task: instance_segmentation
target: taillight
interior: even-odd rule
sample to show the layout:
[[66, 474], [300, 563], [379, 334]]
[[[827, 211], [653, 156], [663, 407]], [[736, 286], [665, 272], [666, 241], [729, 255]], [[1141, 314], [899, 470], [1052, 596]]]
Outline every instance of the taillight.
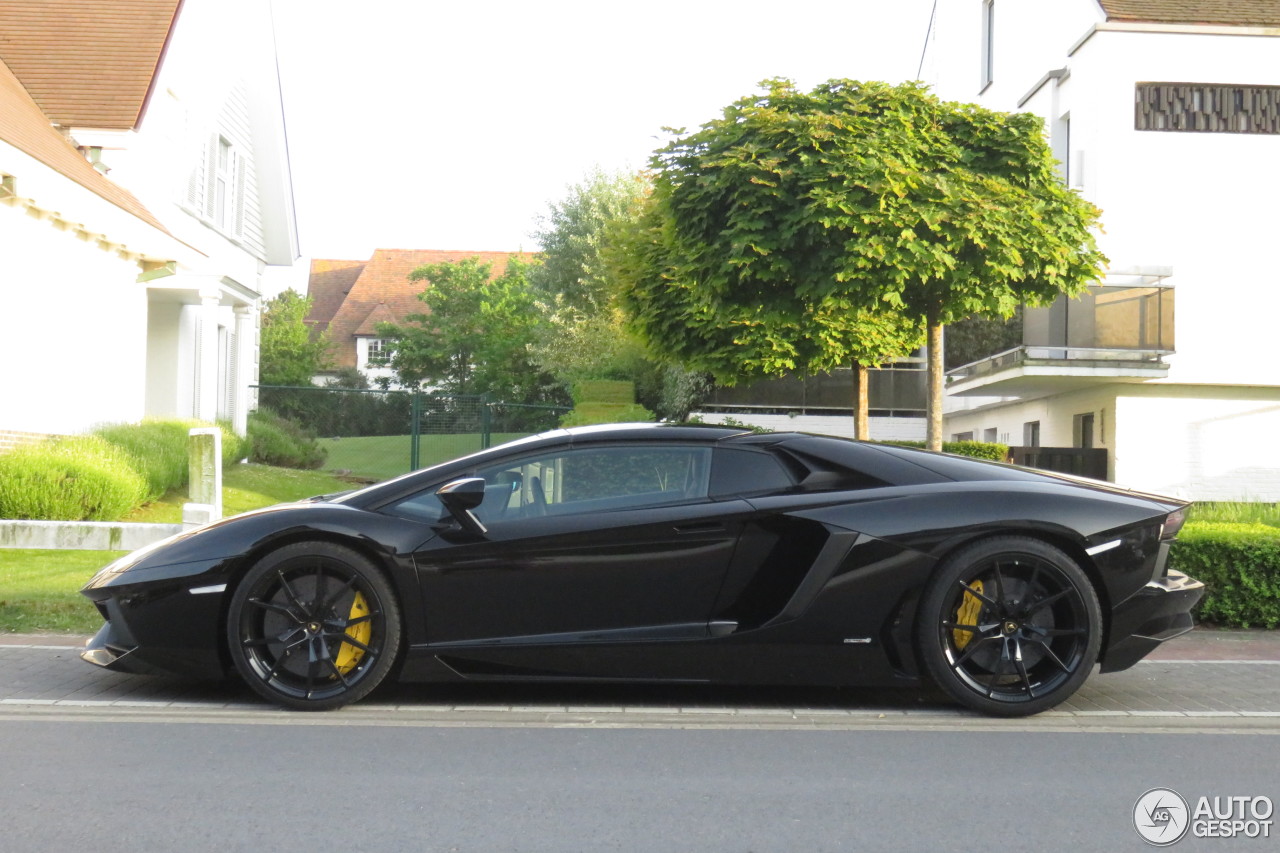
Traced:
[[1161, 531], [1161, 540], [1173, 540], [1177, 535], [1187, 520], [1188, 512], [1188, 507], [1184, 506], [1168, 515], [1163, 523]]

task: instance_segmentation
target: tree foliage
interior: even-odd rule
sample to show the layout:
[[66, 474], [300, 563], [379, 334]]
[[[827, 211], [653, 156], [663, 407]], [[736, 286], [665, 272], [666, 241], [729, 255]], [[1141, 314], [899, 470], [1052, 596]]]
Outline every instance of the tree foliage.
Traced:
[[265, 385], [310, 386], [316, 374], [329, 366], [329, 342], [325, 334], [314, 335], [304, 321], [311, 308], [312, 300], [289, 288], [266, 303], [261, 319], [259, 383]]
[[[1021, 304], [1043, 305], [1062, 293], [1077, 294], [1099, 275], [1103, 262], [1090, 232], [1099, 211], [1062, 185], [1043, 135], [1041, 119], [940, 101], [918, 83], [891, 85], [835, 79], [804, 93], [787, 80], [770, 80], [759, 95], [739, 100], [694, 133], [680, 133], [654, 156], [654, 190], [650, 204], [617, 257], [625, 301], [637, 328], [655, 347], [723, 373], [737, 360], [746, 371], [814, 370], [838, 363], [875, 361], [909, 338], [904, 330], [928, 326], [931, 344], [931, 447], [941, 443], [941, 325], [973, 314], [1006, 318]], [[867, 331], [894, 314], [882, 336]]]
[[513, 255], [500, 275], [492, 276], [492, 266], [473, 256], [454, 263], [425, 264], [410, 273], [409, 279], [427, 285], [418, 297], [427, 310], [407, 316], [403, 324], [380, 323], [378, 333], [391, 342], [390, 364], [402, 385], [409, 387], [427, 386], [443, 393], [459, 395], [488, 394], [504, 402], [532, 403], [554, 400], [561, 403], [565, 395], [556, 393], [555, 384], [533, 363], [529, 351], [536, 338], [540, 319], [528, 281], [529, 265]]
[[619, 222], [635, 221], [649, 190], [648, 180], [641, 174], [623, 172], [611, 174], [597, 169], [588, 174], [582, 182], [571, 186], [562, 200], [549, 203], [547, 213], [539, 218], [538, 227], [532, 235], [542, 246], [542, 265], [530, 271], [530, 283], [543, 301], [550, 303], [556, 302], [589, 316], [611, 306], [613, 299], [612, 279], [603, 256], [609, 228]]

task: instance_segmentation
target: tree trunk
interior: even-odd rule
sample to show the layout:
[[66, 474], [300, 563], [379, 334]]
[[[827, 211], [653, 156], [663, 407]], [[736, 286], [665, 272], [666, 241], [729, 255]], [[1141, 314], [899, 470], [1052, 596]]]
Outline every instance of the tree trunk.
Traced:
[[853, 365], [854, 393], [854, 438], [861, 440], [869, 440], [869, 417], [868, 368], [854, 361]]
[[944, 360], [943, 343], [943, 327], [939, 320], [939, 311], [931, 306], [926, 315], [927, 331], [927, 377], [928, 393], [927, 416], [927, 449], [940, 452], [942, 448], [943, 420]]

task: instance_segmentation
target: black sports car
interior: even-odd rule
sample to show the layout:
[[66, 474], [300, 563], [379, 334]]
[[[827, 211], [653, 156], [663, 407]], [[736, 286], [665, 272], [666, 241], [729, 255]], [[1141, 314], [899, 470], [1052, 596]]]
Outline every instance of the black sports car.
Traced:
[[81, 656], [115, 670], [221, 677], [233, 669], [262, 697], [298, 709], [329, 709], [360, 699], [393, 672], [405, 680], [583, 680], [832, 685], [915, 685], [928, 676], [963, 705], [998, 716], [1034, 714], [1068, 699], [1100, 661], [1103, 673], [1128, 668], [1160, 643], [1189, 630], [1203, 584], [1165, 567], [1168, 548], [1185, 518], [1186, 502], [1010, 466], [898, 447], [797, 433], [752, 434], [729, 428], [648, 424], [554, 430], [358, 490], [243, 514], [144, 548], [104, 568], [83, 589], [107, 621]]

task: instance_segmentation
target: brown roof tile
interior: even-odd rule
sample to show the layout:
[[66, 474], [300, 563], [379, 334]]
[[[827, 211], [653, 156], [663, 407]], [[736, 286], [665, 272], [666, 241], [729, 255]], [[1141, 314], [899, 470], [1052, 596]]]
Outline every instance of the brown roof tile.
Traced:
[[[95, 170], [74, 146], [57, 130], [6, 65], [0, 61], [0, 139], [8, 143], [110, 202], [163, 232], [169, 232], [137, 198]], [[23, 185], [18, 177], [17, 192], [21, 194]]]
[[316, 298], [307, 323], [317, 324], [323, 321], [334, 294], [341, 286], [339, 270], [348, 277], [355, 268], [359, 270], [337, 309], [328, 315], [327, 327], [332, 343], [332, 353], [336, 367], [354, 367], [356, 363], [354, 340], [357, 335], [375, 335], [377, 322], [402, 322], [407, 315], [424, 311], [426, 306], [416, 297], [424, 288], [423, 282], [409, 282], [408, 274], [421, 265], [456, 261], [478, 256], [482, 262], [490, 263], [493, 276], [501, 275], [513, 255], [528, 259], [534, 257], [532, 253], [432, 250], [377, 249], [368, 262], [326, 260], [312, 262], [309, 294]]
[[361, 261], [312, 259], [310, 267], [308, 286], [308, 295], [313, 301], [305, 322], [319, 331], [326, 329], [364, 268], [366, 262]]
[[1109, 21], [1196, 24], [1269, 27], [1280, 26], [1280, 0], [1098, 0]]
[[139, 122], [181, 0], [0, 0], [0, 56], [49, 118], [62, 126], [132, 130]]

